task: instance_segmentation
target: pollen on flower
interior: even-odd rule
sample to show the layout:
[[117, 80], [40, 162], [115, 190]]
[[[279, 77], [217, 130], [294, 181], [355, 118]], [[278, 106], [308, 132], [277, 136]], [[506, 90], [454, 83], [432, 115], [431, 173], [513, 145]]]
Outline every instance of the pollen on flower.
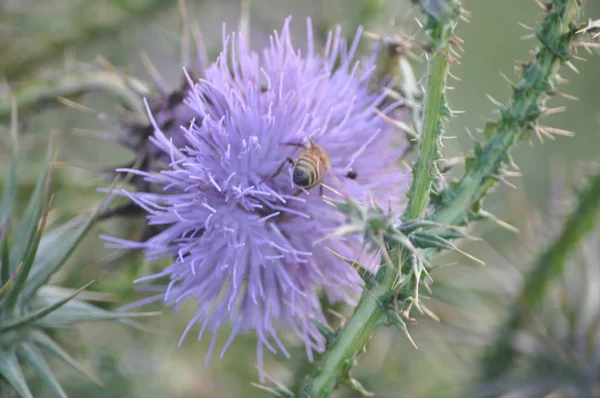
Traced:
[[[308, 43], [304, 51], [293, 46], [288, 17], [281, 32], [272, 34], [269, 46], [259, 53], [248, 50], [240, 34], [224, 35], [222, 52], [214, 63], [206, 68], [200, 81], [189, 78], [190, 89], [184, 103], [194, 114], [192, 123], [181, 127], [185, 143], [170, 139], [153, 119], [155, 130], [151, 140], [171, 164], [159, 173], [129, 170], [139, 175], [152, 185], [162, 187], [162, 192], [122, 192], [147, 212], [148, 224], [164, 226], [161, 232], [142, 243], [109, 238], [113, 246], [143, 248], [148, 259], [172, 257], [174, 262], [158, 274], [146, 276], [139, 282], [166, 277], [171, 281], [161, 294], [133, 304], [138, 305], [161, 300], [177, 310], [189, 299], [196, 301], [197, 313], [183, 332], [182, 339], [198, 324], [200, 339], [206, 330], [213, 336], [207, 361], [214, 347], [217, 333], [222, 326], [231, 326], [231, 335], [221, 351], [222, 356], [237, 334], [254, 332], [258, 335], [257, 356], [262, 369], [263, 347], [289, 355], [278, 334], [291, 331], [302, 341], [311, 360], [314, 351], [321, 352], [326, 342], [313, 321], [326, 322], [318, 295], [323, 289], [331, 302], [342, 301], [352, 305], [363, 286], [357, 270], [340, 258], [357, 258], [363, 245], [359, 237], [320, 239], [342, 225], [344, 218], [320, 195], [334, 195], [333, 190], [358, 199], [374, 198], [377, 203], [400, 210], [405, 196], [398, 187], [408, 186], [410, 175], [398, 168], [398, 160], [405, 149], [400, 133], [377, 113], [393, 113], [401, 103], [386, 103], [384, 92], [373, 92], [368, 83], [374, 68], [374, 58], [362, 64], [354, 60], [361, 32], [357, 33], [350, 46], [340, 37], [341, 31], [329, 32], [323, 53], [315, 51], [310, 18], [307, 22]], [[296, 159], [306, 148], [284, 144], [289, 142], [304, 143], [313, 142], [326, 151], [331, 165], [323, 181], [332, 191], [316, 186], [306, 190], [294, 185], [291, 165], [286, 164], [280, 174], [270, 178], [287, 158]]]

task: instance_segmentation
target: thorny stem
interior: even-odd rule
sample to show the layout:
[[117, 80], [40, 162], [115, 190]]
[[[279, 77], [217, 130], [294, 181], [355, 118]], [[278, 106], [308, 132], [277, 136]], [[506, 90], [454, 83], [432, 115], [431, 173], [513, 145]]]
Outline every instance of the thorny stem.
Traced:
[[483, 370], [483, 380], [491, 380], [501, 376], [507, 371], [516, 354], [511, 345], [515, 333], [522, 325], [526, 318], [539, 304], [543, 298], [551, 281], [562, 274], [566, 260], [570, 252], [577, 247], [584, 235], [595, 228], [597, 219], [600, 214], [600, 172], [592, 180], [589, 188], [580, 198], [579, 204], [569, 217], [560, 236], [543, 252], [539, 256], [525, 279], [520, 295], [515, 299], [509, 316], [501, 327], [496, 339], [490, 350], [485, 356]]
[[[423, 216], [429, 200], [430, 185], [437, 174], [435, 162], [439, 156], [437, 145], [442, 133], [440, 119], [446, 108], [445, 99], [446, 80], [449, 66], [451, 44], [450, 40], [460, 13], [460, 4], [458, 0], [442, 0], [449, 11], [435, 17], [427, 12], [429, 20], [432, 54], [430, 62], [428, 92], [424, 114], [424, 126], [419, 147], [419, 158], [413, 170], [413, 182], [410, 189], [408, 205], [404, 215], [406, 219], [417, 219]], [[393, 287], [397, 277], [398, 269], [393, 268], [384, 263], [375, 278], [367, 284], [358, 305], [350, 319], [329, 346], [326, 352], [318, 363], [314, 372], [305, 382], [300, 393], [300, 397], [329, 397], [331, 393], [344, 378], [349, 378], [348, 374], [356, 357], [366, 344], [375, 328], [380, 324], [386, 305], [392, 301], [395, 295]], [[396, 260], [402, 255], [395, 250], [390, 256]]]
[[[95, 71], [93, 72], [68, 75], [53, 81], [44, 81], [29, 84], [14, 92], [11, 96], [16, 100], [19, 110], [36, 109], [46, 103], [54, 101], [60, 97], [73, 97], [87, 92], [102, 91], [117, 98], [126, 106], [142, 117], [146, 114], [141, 97], [136, 92], [148, 94], [149, 90], [142, 82], [129, 78], [121, 77], [115, 73], [104, 71]], [[0, 99], [0, 120], [10, 117], [12, 98]]]
[[500, 166], [508, 160], [509, 150], [528, 129], [534, 127], [542, 112], [540, 103], [553, 88], [552, 80], [561, 62], [566, 61], [570, 54], [569, 47], [575, 31], [571, 28], [583, 0], [554, 0], [551, 5], [538, 33], [541, 46], [533, 61], [523, 66], [522, 80], [514, 89], [510, 105], [501, 111], [502, 117], [497, 123], [488, 123], [484, 132], [489, 139], [473, 160], [473, 163], [457, 185], [445, 192], [431, 219], [441, 223], [465, 225], [470, 220], [468, 211], [473, 209], [495, 183]]

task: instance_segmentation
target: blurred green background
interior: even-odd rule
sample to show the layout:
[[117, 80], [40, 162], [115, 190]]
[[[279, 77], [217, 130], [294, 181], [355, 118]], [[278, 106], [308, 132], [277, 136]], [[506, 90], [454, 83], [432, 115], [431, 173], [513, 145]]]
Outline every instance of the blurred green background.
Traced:
[[[410, 331], [420, 350], [415, 350], [397, 329], [379, 329], [353, 373], [366, 387], [380, 397], [456, 397], [476, 374], [482, 341], [469, 333], [486, 330], [501, 320], [509, 298], [517, 289], [521, 274], [537, 248], [521, 237], [488, 224], [476, 226], [474, 234], [486, 241], [469, 243], [465, 248], [488, 263], [484, 268], [451, 255], [434, 258], [436, 265], [459, 260], [458, 264], [433, 271], [434, 308], [442, 320], [440, 325], [421, 316]], [[79, 63], [92, 63], [98, 54], [129, 75], [148, 80], [138, 54], [145, 50], [166, 80], [175, 87], [181, 75], [177, 0], [0, 0], [0, 100], [6, 101], [9, 93], [38, 80], [54, 79], [76, 68]], [[105, 387], [97, 386], [59, 364], [54, 368], [72, 397], [259, 397], [267, 394], [249, 384], [256, 380], [254, 335], [238, 338], [222, 360], [216, 354], [208, 367], [203, 366], [209, 338], [197, 343], [192, 333], [180, 348], [177, 342], [193, 310], [191, 306], [175, 315], [166, 310], [163, 316], [147, 321], [155, 333], [144, 333], [107, 323], [93, 324], [66, 330], [56, 336], [72, 354], [101, 376]], [[486, 203], [489, 210], [526, 232], [534, 230], [534, 221], [546, 217], [556, 185], [572, 183], [582, 163], [598, 159], [600, 148], [600, 59], [581, 52], [588, 61], [575, 61], [579, 75], [564, 67], [560, 74], [570, 81], [560, 89], [581, 99], [567, 102], [568, 110], [544, 120], [545, 124], [575, 132], [575, 138], [559, 137], [542, 145], [534, 138], [532, 147], [524, 141], [512, 153], [524, 176], [512, 180], [517, 189], [501, 185]], [[446, 141], [442, 152], [447, 158], [470, 152], [474, 145], [465, 128], [475, 133], [496, 108], [485, 96], [486, 92], [505, 103], [510, 91], [500, 72], [517, 81], [513, 70], [517, 60], [526, 61], [537, 42], [519, 38], [527, 33], [517, 22], [535, 27], [542, 15], [534, 0], [474, 0], [465, 2], [471, 23], [460, 22], [456, 32], [464, 41], [465, 53], [451, 71], [461, 81], [451, 81], [450, 107], [467, 111], [447, 123], [447, 134], [457, 138]], [[292, 28], [301, 47], [305, 40], [305, 16], [311, 16], [322, 40], [326, 30], [340, 23], [346, 36], [352, 36], [358, 24], [383, 35], [391, 34], [390, 16], [395, 15], [394, 27], [408, 34], [416, 32], [418, 11], [406, 1], [364, 0], [331, 0], [325, 1], [253, 0], [250, 9], [251, 45], [259, 50], [272, 30], [280, 28], [286, 15], [294, 15]], [[51, 132], [56, 132], [60, 162], [112, 165], [128, 162], [132, 154], [113, 144], [72, 133], [75, 127], [108, 131], [111, 127], [86, 114], [55, 103], [39, 109], [20, 111], [21, 149], [26, 162], [19, 171], [23, 201], [32, 187]], [[136, 232], [136, 225], [115, 221], [103, 224], [90, 235], [55, 281], [74, 287], [96, 277], [95, 289], [118, 293], [120, 302], [129, 302], [142, 295], [132, 291], [131, 280], [158, 265], [145, 263], [136, 255], [111, 262], [97, 234], [104, 233], [126, 237]], [[94, 190], [101, 182], [96, 174], [74, 168], [60, 168], [56, 176], [53, 221], [58, 223], [92, 207], [101, 196]], [[237, 29], [241, 8], [238, 0], [187, 0], [188, 17], [199, 22], [209, 54], [213, 60], [221, 46], [221, 23], [226, 22], [229, 29]], [[291, 361], [281, 357], [268, 357], [266, 370], [272, 377], [291, 387], [296, 373], [305, 367], [303, 349], [294, 349]], [[77, 100], [106, 113], [115, 113], [114, 101], [103, 93], [91, 93]], [[8, 128], [0, 127], [0, 172], [8, 165]], [[587, 1], [585, 18], [600, 18], [600, 1]], [[359, 395], [342, 387], [335, 396], [353, 397]], [[50, 396], [33, 380], [36, 397]], [[421, 74], [426, 64], [422, 61], [413, 66]]]

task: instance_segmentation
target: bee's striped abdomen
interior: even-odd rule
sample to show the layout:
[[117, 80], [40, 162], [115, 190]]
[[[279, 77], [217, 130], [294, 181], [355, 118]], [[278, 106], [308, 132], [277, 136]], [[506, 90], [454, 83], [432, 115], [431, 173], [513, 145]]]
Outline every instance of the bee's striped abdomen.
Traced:
[[295, 161], [293, 169], [293, 182], [298, 186], [308, 189], [318, 184], [321, 180], [320, 170], [317, 158], [304, 154]]

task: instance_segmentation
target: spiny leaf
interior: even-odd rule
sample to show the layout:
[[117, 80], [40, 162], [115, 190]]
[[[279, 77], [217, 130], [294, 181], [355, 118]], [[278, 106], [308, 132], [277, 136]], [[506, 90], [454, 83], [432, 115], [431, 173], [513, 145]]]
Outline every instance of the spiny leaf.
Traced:
[[[102, 201], [89, 216], [81, 216], [74, 219], [61, 228], [44, 235], [40, 242], [34, 262], [33, 268], [30, 276], [24, 289], [23, 295], [25, 300], [32, 297], [35, 292], [61, 267], [93, 225], [101, 211], [107, 208], [110, 202], [110, 198], [107, 194]], [[110, 193], [116, 184], [117, 180], [115, 180], [109, 189]]]
[[[125, 321], [132, 318], [146, 317], [160, 314], [160, 312], [114, 312], [105, 310], [80, 300], [74, 300], [65, 304], [55, 311], [36, 322], [36, 325], [44, 327], [60, 327], [85, 321], [95, 321], [114, 320]], [[54, 296], [42, 296], [38, 294], [31, 302], [31, 308], [46, 308], [64, 300]]]
[[23, 374], [19, 363], [14, 352], [0, 349], [0, 373], [11, 385], [21, 398], [34, 398], [28, 386], [24, 375]]
[[[78, 300], [81, 300], [91, 302], [119, 302], [119, 294], [110, 293], [87, 291], [79, 293]], [[58, 298], [63, 298], [68, 296], [74, 293], [77, 289], [73, 289], [59, 286], [50, 285], [46, 284], [38, 290], [38, 294], [42, 296], [54, 296]]]
[[44, 168], [41, 172], [24, 214], [23, 219], [12, 240], [11, 249], [10, 265], [11, 271], [15, 269], [17, 265], [23, 261], [27, 254], [33, 241], [40, 219], [40, 215], [44, 212], [47, 205], [49, 187], [50, 183], [51, 173], [48, 168]]
[[1, 287], [0, 288], [0, 306], [2, 306], [2, 299], [13, 285], [14, 281], [21, 270], [21, 266], [19, 266], [15, 271], [13, 274], [5, 284]]
[[440, 236], [433, 233], [420, 232], [416, 232], [410, 235], [411, 240], [417, 247], [424, 248], [432, 248], [444, 250], [450, 250], [462, 255], [470, 259], [483, 265], [486, 265], [483, 261], [461, 250], [456, 246], [449, 241]]
[[102, 381], [92, 373], [87, 370], [64, 350], [61, 346], [54, 341], [46, 334], [39, 330], [33, 330], [29, 332], [30, 338], [39, 346], [47, 350], [68, 364], [74, 369], [90, 379], [95, 383], [102, 386]]
[[19, 294], [24, 286], [31, 269], [36, 252], [47, 221], [48, 213], [46, 212], [41, 221], [37, 232], [33, 239], [31, 246], [28, 249], [24, 262], [19, 265], [20, 271], [17, 275], [16, 280], [9, 292], [4, 302], [1, 303], [4, 310], [9, 312], [13, 310], [18, 298]]
[[0, 325], [0, 334], [25, 326], [41, 319], [64, 305], [77, 296], [81, 292], [94, 282], [90, 281], [72, 295], [49, 306], [23, 316], [12, 318]]
[[19, 345], [17, 351], [18, 355], [23, 361], [28, 363], [35, 372], [46, 384], [49, 389], [58, 397], [63, 398], [67, 398], [67, 395], [44, 359], [42, 355], [36, 347], [30, 344], [24, 343]]

